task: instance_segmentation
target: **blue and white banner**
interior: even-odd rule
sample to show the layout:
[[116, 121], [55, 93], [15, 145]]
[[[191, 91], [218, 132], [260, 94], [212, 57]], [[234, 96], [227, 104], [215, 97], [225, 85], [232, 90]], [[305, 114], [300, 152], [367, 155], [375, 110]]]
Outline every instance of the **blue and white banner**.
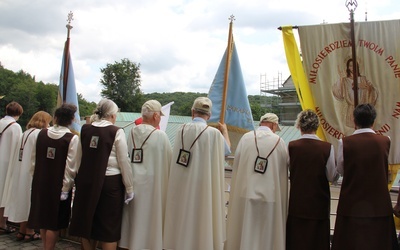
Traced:
[[[238, 55], [235, 44], [233, 41], [232, 53], [230, 59], [230, 66], [228, 78], [228, 83], [226, 99], [225, 123], [230, 126], [239, 130], [243, 130], [243, 133], [254, 129], [253, 119], [251, 110], [243, 77]], [[228, 49], [227, 49], [224, 54], [212, 84], [209, 91], [208, 96], [212, 101], [212, 113], [209, 122], [218, 122], [220, 118], [220, 114], [222, 106], [224, 87], [224, 78], [226, 67], [226, 60]]]
[[[70, 54], [69, 49], [64, 49], [61, 68], [58, 97], [57, 106], [59, 106], [63, 103], [69, 103], [73, 104], [77, 106], [77, 110], [75, 114], [75, 118], [70, 128], [74, 132], [77, 134], [80, 134], [81, 127], [80, 122], [78, 99], [75, 82], [74, 72], [71, 58]], [[66, 43], [66, 48], [70, 47], [68, 39]], [[68, 67], [65, 67], [65, 65], [67, 61]], [[64, 96], [64, 90], [66, 87], [66, 92]], [[67, 81], [64, 83], [64, 79]], [[63, 99], [65, 95], [65, 100]], [[64, 70], [67, 69], [67, 72]]]

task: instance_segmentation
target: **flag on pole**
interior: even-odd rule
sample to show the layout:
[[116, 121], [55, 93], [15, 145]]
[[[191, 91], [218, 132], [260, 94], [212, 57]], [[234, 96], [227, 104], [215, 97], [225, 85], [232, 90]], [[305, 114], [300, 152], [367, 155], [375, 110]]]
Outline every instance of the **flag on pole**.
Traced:
[[[316, 111], [313, 96], [306, 76], [304, 70], [300, 55], [296, 41], [294, 37], [292, 26], [286, 26], [282, 28], [282, 32], [285, 51], [288, 65], [292, 78], [302, 109], [302, 110], [309, 109]], [[317, 136], [325, 141], [325, 136], [320, 126], [317, 131]]]
[[[227, 125], [229, 130], [234, 130], [244, 133], [254, 129], [253, 118], [245, 86], [238, 55], [235, 44], [233, 41], [232, 53], [230, 57], [230, 66], [228, 78], [228, 82], [226, 99], [225, 122]], [[209, 91], [208, 96], [211, 100], [213, 105], [212, 106], [211, 116], [208, 122], [218, 122], [220, 119], [220, 115], [223, 100], [224, 77], [226, 68], [226, 58], [228, 55], [228, 47], [224, 54], [214, 79]]]
[[69, 34], [72, 27], [70, 23], [72, 19], [72, 13], [70, 12], [68, 19], [69, 23], [67, 25], [68, 33], [67, 38], [64, 49], [61, 68], [58, 97], [57, 102], [57, 107], [61, 106], [62, 103], [68, 103], [73, 104], [77, 107], [77, 111], [75, 113], [75, 118], [73, 122], [70, 127], [71, 131], [77, 134], [80, 134], [81, 125], [80, 124], [80, 119], [79, 110], [78, 99], [75, 82], [74, 74], [71, 57], [69, 48], [70, 40]]
[[164, 115], [165, 116], [161, 116], [161, 120], [159, 125], [161, 130], [165, 132], [166, 131], [169, 119], [171, 107], [174, 102], [171, 102], [163, 106], [162, 107], [162, 112]]
[[212, 102], [211, 116], [209, 120], [209, 125], [216, 126], [217, 122], [226, 123], [231, 143], [231, 151], [234, 155], [238, 143], [243, 134], [244, 134], [250, 130], [254, 130], [253, 118], [242, 73], [237, 50], [232, 33], [232, 22], [235, 18], [231, 15], [230, 20], [231, 20], [229, 29], [228, 44], [210, 89], [208, 95]]

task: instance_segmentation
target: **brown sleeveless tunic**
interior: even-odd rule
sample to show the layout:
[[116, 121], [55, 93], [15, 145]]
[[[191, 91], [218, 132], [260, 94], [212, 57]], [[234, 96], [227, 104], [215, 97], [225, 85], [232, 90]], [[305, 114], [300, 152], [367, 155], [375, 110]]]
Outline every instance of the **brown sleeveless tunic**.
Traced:
[[329, 143], [313, 139], [300, 139], [289, 143], [290, 169], [290, 181], [289, 214], [298, 217], [316, 219], [328, 219], [330, 211], [330, 195], [329, 182], [326, 176], [326, 166], [329, 156], [330, 156], [331, 144]]
[[385, 249], [400, 249], [397, 240], [392, 209], [391, 201], [388, 188], [388, 156], [390, 148], [390, 141], [388, 137], [374, 134], [375, 133], [359, 133], [343, 138], [343, 156], [344, 158], [343, 179], [337, 211], [334, 234], [332, 241], [332, 250], [363, 249], [368, 250]]
[[71, 133], [67, 133], [59, 139], [53, 139], [47, 136], [47, 129], [42, 129], [38, 135], [36, 147], [36, 155], [35, 168], [32, 183], [31, 205], [28, 223], [28, 227], [38, 229], [47, 229], [56, 231], [68, 227], [71, 210], [71, 193], [66, 201], [60, 201], [60, 197], [62, 188], [66, 162], [70, 141], [74, 135]]
[[[71, 235], [87, 238], [112, 242], [115, 239], [96, 239], [96, 235], [93, 235], [93, 230], [100, 230], [93, 227], [99, 223], [95, 220], [103, 219], [107, 220], [106, 215], [98, 215], [97, 212], [107, 210], [99, 207], [99, 201], [104, 188], [110, 184], [105, 182], [106, 176], [105, 175], [108, 161], [114, 142], [116, 134], [119, 128], [115, 126], [97, 127], [87, 124], [82, 127], [81, 132], [82, 158], [80, 167], [76, 179], [76, 190], [73, 209], [73, 214], [69, 231]], [[115, 179], [116, 185], [121, 185], [122, 195], [122, 204], [108, 204], [109, 207], [122, 215], [122, 207], [123, 203], [124, 187], [122, 183], [121, 175], [106, 177], [111, 179]], [[119, 227], [118, 232], [114, 232], [117, 238], [115, 241], [119, 239], [120, 231]], [[121, 210], [120, 212], [115, 210]]]
[[330, 213], [330, 195], [329, 182], [326, 175], [326, 165], [330, 155], [331, 148], [331, 144], [329, 143], [314, 139], [303, 138], [298, 140], [290, 142], [288, 148], [290, 159], [290, 183], [289, 210], [287, 222], [286, 239], [286, 249], [309, 250], [328, 250], [330, 247], [330, 223], [329, 219]]
[[357, 134], [343, 138], [343, 146], [344, 168], [343, 179], [337, 212], [337, 214], [348, 216], [363, 217], [375, 217], [392, 215], [393, 212], [391, 204], [391, 199], [388, 190], [388, 157], [390, 146], [390, 142], [389, 138], [371, 133]]

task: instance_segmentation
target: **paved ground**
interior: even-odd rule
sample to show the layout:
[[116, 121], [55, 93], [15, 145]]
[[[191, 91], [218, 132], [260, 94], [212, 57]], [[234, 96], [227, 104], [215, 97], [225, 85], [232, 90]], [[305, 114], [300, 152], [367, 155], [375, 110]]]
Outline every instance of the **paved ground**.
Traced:
[[[42, 244], [41, 240], [39, 240], [28, 242], [20, 241], [16, 241], [16, 234], [18, 233], [14, 233], [10, 234], [0, 234], [0, 249], [15, 250], [41, 250], [42, 248]], [[66, 239], [60, 239], [56, 245], [56, 249], [69, 250], [80, 250], [81, 248], [80, 244], [71, 241]]]

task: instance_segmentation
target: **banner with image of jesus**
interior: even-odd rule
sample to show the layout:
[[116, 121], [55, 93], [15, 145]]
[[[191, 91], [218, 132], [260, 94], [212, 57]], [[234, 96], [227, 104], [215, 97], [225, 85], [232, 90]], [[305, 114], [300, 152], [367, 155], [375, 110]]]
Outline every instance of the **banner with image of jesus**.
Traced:
[[370, 103], [374, 105], [377, 111], [377, 118], [373, 129], [379, 134], [391, 137], [391, 149], [389, 159], [390, 164], [400, 163], [400, 24], [400, 20], [393, 20], [389, 21], [363, 22], [355, 23], [355, 39], [357, 62], [352, 61], [352, 44], [350, 36], [350, 23], [327, 24], [299, 27], [299, 33], [304, 69], [314, 100], [317, 113], [321, 121], [321, 126], [326, 139], [334, 145], [344, 136], [351, 135], [354, 131], [353, 112], [354, 108], [353, 69], [358, 66], [358, 103]]

